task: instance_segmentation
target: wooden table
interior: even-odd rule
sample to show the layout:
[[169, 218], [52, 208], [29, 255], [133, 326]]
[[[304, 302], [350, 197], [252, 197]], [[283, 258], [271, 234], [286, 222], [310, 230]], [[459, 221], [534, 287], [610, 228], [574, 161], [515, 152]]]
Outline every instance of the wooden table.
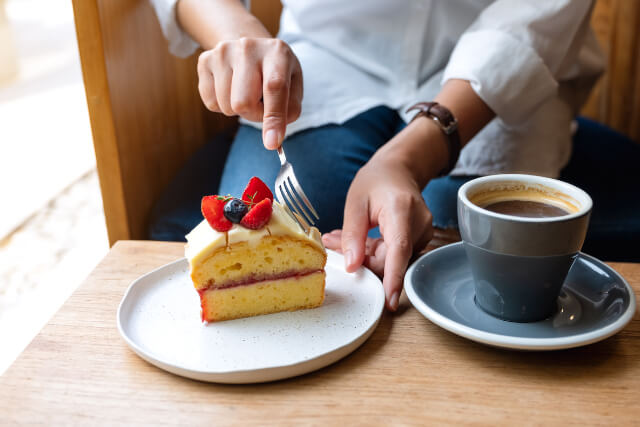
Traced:
[[[628, 425], [640, 423], [640, 318], [637, 314], [625, 330], [603, 342], [573, 350], [543, 353], [505, 351], [480, 345], [454, 335], [434, 325], [414, 310], [403, 296], [398, 315], [385, 314], [371, 338], [356, 352], [335, 364], [316, 372], [293, 379], [258, 385], [217, 385], [188, 380], [165, 372], [143, 361], [128, 348], [116, 330], [116, 308], [127, 286], [138, 276], [182, 256], [183, 249], [180, 243], [118, 242], [89, 277], [0, 379], [0, 424], [40, 423], [47, 424], [151, 424], [155, 425], [288, 424], [360, 425], [389, 424], [584, 424]], [[611, 263], [623, 275], [640, 295], [640, 264]]]

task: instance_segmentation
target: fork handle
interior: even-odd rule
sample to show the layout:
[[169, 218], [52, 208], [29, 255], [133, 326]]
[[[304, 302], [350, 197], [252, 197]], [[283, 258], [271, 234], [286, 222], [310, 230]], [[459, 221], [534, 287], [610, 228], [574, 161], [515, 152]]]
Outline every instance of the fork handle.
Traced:
[[280, 160], [281, 166], [284, 166], [287, 161], [283, 148], [281, 146], [277, 148], [277, 152]]

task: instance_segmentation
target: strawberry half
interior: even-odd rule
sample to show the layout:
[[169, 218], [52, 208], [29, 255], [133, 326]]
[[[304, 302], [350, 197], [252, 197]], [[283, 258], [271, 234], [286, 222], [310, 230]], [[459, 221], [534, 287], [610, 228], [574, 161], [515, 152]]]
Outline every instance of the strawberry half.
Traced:
[[264, 198], [258, 203], [252, 207], [249, 211], [243, 218], [240, 223], [244, 227], [255, 230], [262, 228], [266, 224], [267, 224], [271, 216], [272, 210], [272, 206], [270, 198]]
[[232, 228], [233, 223], [224, 216], [224, 206], [228, 200], [228, 198], [215, 195], [203, 197], [201, 203], [201, 210], [204, 217], [208, 222], [211, 227], [220, 232], [225, 232]]
[[265, 199], [270, 199], [268, 200], [273, 201], [273, 195], [271, 191], [265, 183], [255, 176], [251, 178], [242, 195], [242, 200], [246, 202], [250, 206], [255, 205]]

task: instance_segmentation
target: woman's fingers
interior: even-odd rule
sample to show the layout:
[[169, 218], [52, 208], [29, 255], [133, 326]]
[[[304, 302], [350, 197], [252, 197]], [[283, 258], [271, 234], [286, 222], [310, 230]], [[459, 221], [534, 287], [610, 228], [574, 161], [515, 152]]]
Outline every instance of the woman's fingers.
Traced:
[[203, 64], [212, 75], [214, 83], [214, 90], [217, 106], [219, 111], [226, 115], [234, 115], [230, 103], [230, 97], [231, 81], [233, 73], [230, 62], [232, 46], [230, 42], [226, 41], [220, 43], [213, 49], [202, 54], [201, 57]]
[[425, 208], [421, 210], [422, 215], [420, 215], [414, 223], [415, 235], [413, 247], [414, 249], [414, 253], [421, 251], [426, 248], [427, 244], [433, 239], [434, 232], [433, 228], [432, 223], [433, 218], [431, 213], [425, 205]]
[[202, 53], [198, 61], [199, 91], [202, 99], [208, 109], [230, 116], [237, 115], [252, 121], [263, 121], [263, 136], [266, 148], [276, 149], [283, 140], [287, 124], [297, 119], [301, 111], [302, 89], [302, 74], [299, 62], [287, 44], [279, 39], [255, 38], [242, 38], [238, 40], [229, 40], [221, 42], [213, 49]]
[[371, 239], [371, 244], [367, 243], [367, 255], [365, 256], [364, 265], [371, 270], [380, 277], [383, 277], [384, 273], [384, 269], [387, 249], [385, 242], [381, 237], [376, 239]]
[[380, 224], [380, 228], [386, 247], [386, 255], [384, 265], [384, 270], [383, 285], [385, 289], [386, 299], [388, 308], [393, 311], [397, 309], [400, 293], [402, 289], [404, 274], [413, 251], [413, 242], [411, 236], [410, 224], [412, 223], [410, 202], [404, 202], [400, 200], [390, 209], [387, 209], [381, 213]]
[[[341, 252], [342, 250], [341, 242], [342, 242], [342, 229], [337, 229], [322, 235], [322, 241], [326, 248], [336, 251]], [[365, 254], [368, 256], [374, 254], [376, 249], [378, 245], [383, 240], [380, 238], [375, 238], [367, 237], [365, 245]]]
[[353, 183], [347, 194], [345, 206], [342, 234], [342, 249], [345, 259], [345, 267], [348, 272], [353, 272], [363, 263], [365, 255], [365, 245], [368, 229], [369, 231], [369, 209], [367, 195], [360, 194], [360, 190]]
[[262, 76], [260, 70], [255, 64], [250, 55], [249, 50], [253, 48], [255, 42], [244, 39], [240, 47], [244, 53], [236, 57], [234, 62], [231, 89], [230, 104], [234, 113], [250, 121], [261, 121], [263, 116], [263, 105], [261, 101], [262, 95]]
[[275, 149], [279, 147], [284, 137], [287, 123], [289, 97], [291, 82], [291, 65], [288, 61], [287, 50], [289, 49], [284, 42], [280, 41], [265, 58], [263, 64], [262, 72], [263, 78], [263, 89], [262, 87], [264, 108], [263, 119], [263, 138], [264, 144], [267, 149]]
[[[367, 237], [365, 245], [365, 255], [363, 264], [377, 275], [382, 277], [384, 270], [384, 263], [386, 252], [386, 246], [382, 238], [373, 238]], [[333, 250], [342, 253], [342, 249], [341, 245], [342, 239], [342, 230], [333, 230], [332, 232], [324, 234], [322, 238], [323, 243], [327, 249]]]
[[216, 97], [219, 108], [222, 113], [228, 116], [232, 116], [236, 113], [232, 110], [230, 98], [232, 78], [233, 76], [233, 71], [231, 67], [219, 66], [214, 76], [214, 81]]
[[[400, 294], [402, 290], [404, 277], [408, 264], [415, 249], [423, 249], [433, 237], [433, 229], [431, 225], [432, 217], [430, 212], [420, 201], [410, 202], [397, 201], [393, 204], [394, 208], [383, 209], [380, 214], [379, 225], [383, 238], [374, 239], [367, 237], [363, 247], [363, 256], [362, 263], [376, 274], [382, 278], [386, 296], [387, 308], [393, 311], [397, 309]], [[339, 251], [345, 247], [345, 230], [335, 230], [322, 236], [323, 242], [327, 248]]]
[[210, 51], [202, 53], [199, 57], [197, 66], [198, 78], [199, 78], [198, 89], [202, 100], [207, 109], [214, 112], [220, 112], [215, 91], [214, 78], [209, 64], [210, 56]]
[[291, 76], [291, 83], [287, 115], [287, 123], [290, 123], [298, 119], [301, 113], [301, 109], [303, 94], [303, 81], [302, 74], [299, 63], [298, 63], [296, 58], [294, 57], [295, 62]]
[[327, 249], [333, 250], [341, 253], [342, 251], [340, 230], [335, 230], [330, 233], [322, 234], [322, 241], [324, 245]]

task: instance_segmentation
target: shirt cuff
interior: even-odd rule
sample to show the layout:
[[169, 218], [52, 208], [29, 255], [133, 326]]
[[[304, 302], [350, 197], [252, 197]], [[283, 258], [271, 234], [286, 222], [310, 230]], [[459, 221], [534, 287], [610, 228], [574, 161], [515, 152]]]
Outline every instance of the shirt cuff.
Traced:
[[168, 47], [170, 53], [181, 58], [187, 57], [194, 53], [199, 46], [179, 25], [177, 20], [176, 11], [177, 0], [151, 0], [151, 3], [154, 8], [164, 35], [169, 44]]
[[532, 47], [503, 32], [492, 30], [470, 31], [462, 35], [452, 53], [443, 75], [442, 84], [451, 79], [460, 79], [469, 81], [473, 90], [496, 114], [507, 125], [517, 125], [526, 121], [533, 111], [546, 100], [557, 93], [558, 83], [542, 59]]

